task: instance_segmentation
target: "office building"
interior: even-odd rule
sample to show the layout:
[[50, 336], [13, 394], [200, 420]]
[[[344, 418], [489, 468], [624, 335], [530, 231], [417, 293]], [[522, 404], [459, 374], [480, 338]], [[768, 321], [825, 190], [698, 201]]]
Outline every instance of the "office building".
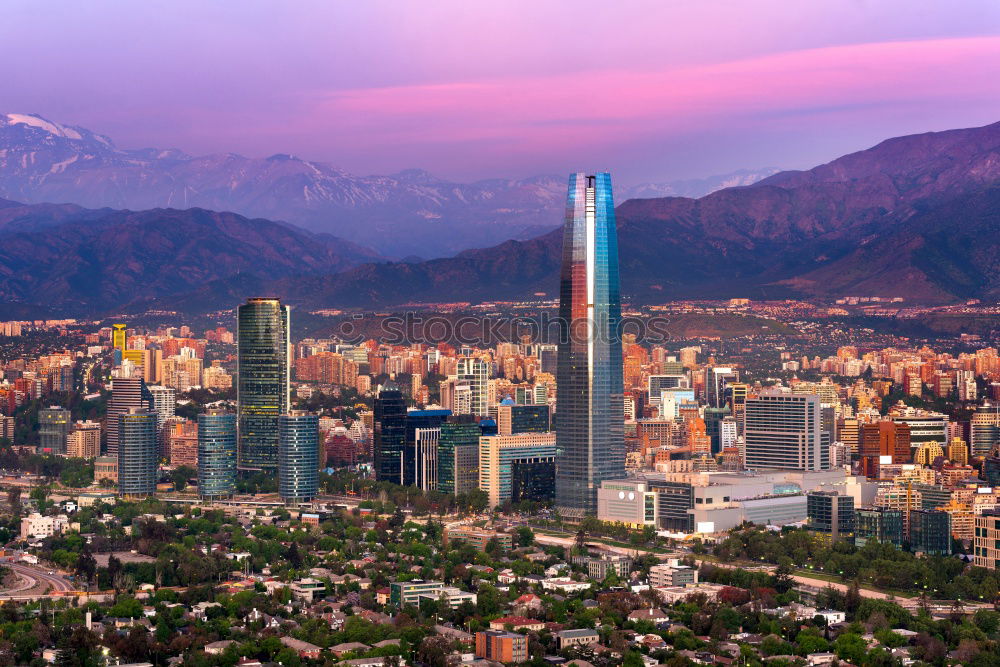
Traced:
[[739, 381], [739, 373], [737, 369], [726, 367], [712, 367], [705, 370], [705, 392], [706, 402], [709, 407], [720, 408], [727, 404], [727, 389], [729, 385]]
[[855, 512], [853, 498], [830, 491], [818, 491], [807, 494], [807, 513], [809, 529], [830, 535], [832, 540], [852, 537], [855, 523]]
[[625, 469], [622, 348], [620, 338], [621, 304], [617, 236], [610, 173], [589, 174], [577, 173], [570, 176], [563, 239], [559, 313], [560, 339], [558, 351], [556, 429], [559, 454], [556, 482], [556, 505], [565, 516], [594, 515], [597, 510], [597, 492], [603, 480], [623, 478]]
[[67, 456], [71, 457], [92, 459], [100, 456], [102, 431], [100, 422], [82, 421], [75, 424], [67, 439]]
[[875, 541], [885, 544], [890, 544], [902, 549], [904, 542], [904, 519], [903, 510], [889, 507], [858, 507], [855, 512], [855, 525], [854, 542], [858, 547], [862, 547], [869, 541]]
[[238, 467], [246, 469], [275, 469], [278, 464], [279, 432], [277, 419], [288, 411], [290, 403], [289, 367], [290, 361], [290, 326], [289, 309], [276, 298], [252, 298], [238, 308], [237, 320], [238, 388], [237, 392], [238, 446]]
[[481, 436], [479, 442], [479, 488], [488, 494], [490, 507], [495, 507], [512, 499], [513, 485], [513, 469], [516, 463], [525, 464], [548, 462], [554, 462], [556, 453], [556, 434], [550, 433], [528, 433], [512, 435]]
[[497, 406], [497, 417], [498, 433], [502, 435], [508, 435], [527, 432], [547, 432], [551, 430], [549, 416], [549, 406], [545, 404], [529, 404], [523, 405], [505, 401]]
[[909, 511], [909, 538], [911, 551], [928, 555], [937, 555], [946, 556], [951, 554], [952, 548], [951, 516], [947, 511], [918, 509]]
[[125, 324], [121, 323], [112, 324], [112, 349], [118, 356], [117, 363], [120, 364], [126, 348], [127, 340], [127, 328]]
[[111, 383], [111, 397], [107, 405], [106, 434], [107, 446], [106, 451], [109, 456], [118, 456], [119, 443], [119, 418], [130, 411], [139, 409], [154, 410], [153, 398], [145, 382], [141, 377], [132, 376], [130, 377], [113, 377]]
[[479, 439], [482, 433], [479, 424], [471, 419], [467, 421], [458, 421], [458, 418], [451, 418], [440, 426], [437, 457], [438, 463], [438, 491], [455, 495], [467, 493], [472, 490], [478, 488], [479, 474]]
[[237, 439], [236, 414], [218, 409], [211, 409], [207, 412], [198, 416], [198, 494], [205, 498], [224, 498], [233, 495], [236, 490], [237, 460]]
[[556, 465], [554, 460], [540, 458], [514, 460], [511, 464], [511, 503], [519, 503], [524, 501], [545, 502], [553, 499], [555, 491], [555, 485]]
[[388, 384], [380, 388], [374, 402], [373, 435], [374, 468], [376, 480], [402, 485], [404, 480], [403, 469], [403, 456], [406, 436], [407, 414], [406, 402], [399, 388], [392, 384]]
[[318, 483], [319, 419], [317, 415], [303, 411], [292, 411], [288, 414], [279, 416], [278, 487], [280, 497], [287, 503], [308, 502], [318, 494]]
[[438, 490], [438, 475], [439, 463], [438, 458], [441, 427], [434, 427], [430, 428], [415, 428], [413, 454], [415, 462], [414, 485], [424, 491]]
[[415, 486], [427, 490], [436, 490], [437, 478], [437, 445], [439, 438], [439, 428], [452, 413], [447, 409], [430, 408], [426, 409], [410, 409], [406, 413], [402, 460], [402, 477], [399, 483], [406, 486]]
[[118, 416], [118, 490], [120, 495], [127, 497], [139, 497], [153, 494], [156, 490], [157, 470], [157, 415], [154, 410], [142, 408], [130, 408], [128, 412]]
[[59, 406], [54, 406], [40, 409], [38, 413], [39, 435], [39, 452], [58, 455], [67, 453], [67, 438], [72, 427], [72, 421], [70, 411]]
[[454, 414], [471, 414], [475, 416], [487, 416], [489, 407], [487, 398], [488, 394], [489, 368], [485, 361], [477, 358], [466, 357], [458, 360], [457, 369], [457, 386], [468, 387], [468, 404], [463, 400], [457, 400], [457, 408]]
[[909, 424], [903, 422], [885, 421], [879, 421], [860, 425], [858, 436], [858, 453], [862, 472], [870, 478], [877, 479], [880, 475], [879, 466], [882, 461], [891, 460], [895, 465], [912, 461], [911, 437]]
[[948, 415], [905, 406], [896, 406], [889, 412], [889, 418], [894, 422], [908, 424], [910, 432], [911, 449], [915, 449], [928, 442], [933, 442], [945, 447], [948, 440], [947, 433]]
[[829, 454], [830, 434], [821, 429], [821, 408], [818, 396], [792, 394], [775, 391], [764, 391], [760, 396], [747, 399], [745, 413], [745, 437], [746, 459], [745, 464], [747, 468], [807, 470], [824, 470], [829, 468]]

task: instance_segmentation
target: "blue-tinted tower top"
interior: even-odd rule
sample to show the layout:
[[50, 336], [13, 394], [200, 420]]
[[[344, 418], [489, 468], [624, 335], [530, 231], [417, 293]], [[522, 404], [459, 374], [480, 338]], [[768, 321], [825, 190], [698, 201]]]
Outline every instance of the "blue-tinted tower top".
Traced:
[[570, 174], [563, 240], [559, 313], [560, 335], [557, 364], [557, 465], [556, 504], [562, 513], [569, 516], [595, 515], [597, 490], [602, 480], [624, 478], [623, 389], [622, 351], [620, 338], [621, 304], [617, 236], [610, 174]]

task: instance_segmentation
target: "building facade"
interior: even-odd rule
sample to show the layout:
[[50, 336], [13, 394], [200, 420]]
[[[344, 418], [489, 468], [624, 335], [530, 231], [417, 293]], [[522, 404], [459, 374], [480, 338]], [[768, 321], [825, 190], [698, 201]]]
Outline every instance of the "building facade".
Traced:
[[595, 515], [597, 511], [597, 493], [602, 480], [624, 478], [625, 464], [623, 397], [623, 362], [620, 336], [621, 306], [617, 236], [610, 173], [591, 175], [577, 173], [570, 176], [563, 239], [559, 315], [560, 339], [558, 348], [556, 430], [558, 451], [555, 504], [565, 516]]
[[233, 495], [236, 490], [237, 460], [237, 437], [236, 414], [222, 410], [214, 409], [198, 416], [198, 491], [200, 496], [207, 498], [223, 498]]
[[248, 469], [275, 469], [278, 464], [279, 435], [278, 418], [288, 410], [290, 403], [289, 366], [290, 362], [289, 309], [276, 298], [252, 298], [238, 308], [237, 318], [238, 384], [237, 398], [238, 442], [238, 467]]
[[318, 480], [319, 420], [318, 415], [302, 411], [294, 411], [279, 417], [279, 427], [278, 484], [279, 494], [285, 502], [305, 502], [313, 499], [318, 492]]
[[125, 414], [119, 416], [118, 471], [118, 486], [119, 494], [126, 497], [139, 497], [154, 494], [156, 490], [157, 468], [157, 413], [150, 409], [132, 408]]
[[829, 470], [829, 434], [822, 430], [820, 401], [818, 395], [804, 395], [765, 391], [760, 396], [746, 400], [744, 432], [746, 467], [752, 469]]

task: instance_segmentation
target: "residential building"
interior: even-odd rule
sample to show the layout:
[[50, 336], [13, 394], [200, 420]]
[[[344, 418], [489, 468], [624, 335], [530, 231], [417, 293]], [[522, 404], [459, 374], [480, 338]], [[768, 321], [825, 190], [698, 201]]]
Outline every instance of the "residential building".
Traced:
[[503, 663], [505, 664], [512, 663], [516, 664], [526, 662], [528, 658], [527, 637], [520, 634], [503, 631], [488, 630], [476, 632], [476, 648], [475, 653], [476, 657]]
[[119, 416], [118, 469], [118, 488], [120, 496], [137, 497], [154, 494], [156, 490], [157, 466], [157, 413], [149, 409], [137, 408], [130, 408], [128, 412]]
[[817, 491], [807, 494], [807, 513], [810, 529], [822, 533], [829, 534], [833, 541], [843, 537], [850, 538], [853, 534], [855, 520], [854, 501], [852, 497], [839, 494], [833, 491]]
[[977, 566], [992, 570], [1000, 569], [1000, 510], [989, 510], [976, 516], [973, 543], [973, 564]]
[[100, 456], [102, 430], [100, 422], [78, 421], [67, 438], [67, 447], [66, 454], [70, 457], [91, 459]]

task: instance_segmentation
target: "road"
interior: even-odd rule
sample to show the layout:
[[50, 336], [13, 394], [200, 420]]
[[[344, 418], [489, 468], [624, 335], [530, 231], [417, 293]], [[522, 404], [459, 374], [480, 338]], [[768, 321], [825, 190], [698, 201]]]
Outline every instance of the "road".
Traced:
[[0, 599], [12, 598], [19, 599], [37, 599], [45, 597], [57, 596], [68, 591], [76, 590], [73, 583], [60, 574], [49, 574], [50, 571], [23, 563], [0, 563], [4, 566], [10, 568], [19, 578], [18, 584], [10, 589], [0, 590]]
[[[831, 586], [836, 590], [843, 592], [848, 589], [848, 585], [829, 581], [825, 579], [796, 574], [791, 576], [792, 580], [801, 585], [811, 586], [821, 589]], [[633, 556], [640, 554], [652, 554], [662, 560], [677, 556], [668, 554], [659, 553], [644, 549], [611, 545], [600, 542], [590, 542], [596, 546], [617, 553]], [[576, 540], [570, 537], [566, 538], [536, 533], [535, 540], [538, 544], [566, 547], [573, 546]], [[858, 590], [862, 597], [874, 599], [890, 599], [890, 595], [882, 591], [862, 587]], [[695, 561], [699, 565], [706, 563], [717, 567], [743, 569], [748, 566], [736, 563], [721, 563], [693, 556]]]

